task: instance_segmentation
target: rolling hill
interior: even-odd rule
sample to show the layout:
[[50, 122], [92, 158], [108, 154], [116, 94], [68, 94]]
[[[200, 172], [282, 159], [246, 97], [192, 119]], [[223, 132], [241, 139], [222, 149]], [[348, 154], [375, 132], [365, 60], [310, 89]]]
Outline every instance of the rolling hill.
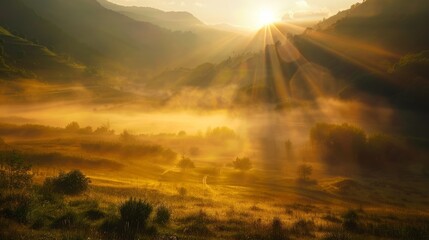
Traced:
[[165, 67], [172, 63], [174, 58], [188, 53], [194, 47], [195, 37], [192, 33], [173, 32], [151, 24], [134, 20], [119, 13], [104, 8], [96, 0], [78, 0], [74, 1], [54, 0], [39, 1], [33, 0], [6, 0], [0, 2], [0, 21], [5, 28], [15, 35], [47, 47], [51, 51], [71, 58], [99, 71], [122, 73], [141, 73], [157, 67]]
[[78, 76], [84, 72], [84, 66], [56, 54], [44, 46], [35, 43], [12, 34], [0, 26], [0, 77], [8, 79], [20, 77], [21, 78], [38, 78], [46, 80], [53, 79], [59, 79], [63, 80], [69, 77]]
[[151, 23], [162, 27], [168, 29], [173, 30], [188, 31], [198, 26], [204, 25], [204, 23], [197, 18], [191, 14], [187, 12], [167, 12], [159, 10], [154, 8], [146, 7], [128, 6], [124, 6], [112, 3], [106, 0], [97, 0], [100, 4], [106, 8], [120, 13], [138, 21]]

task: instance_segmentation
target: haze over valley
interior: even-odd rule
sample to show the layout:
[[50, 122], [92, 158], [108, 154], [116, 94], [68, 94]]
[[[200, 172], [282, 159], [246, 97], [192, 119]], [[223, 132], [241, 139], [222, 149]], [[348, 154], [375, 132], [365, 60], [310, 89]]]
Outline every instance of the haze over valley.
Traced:
[[235, 239], [347, 239], [429, 239], [428, 183], [429, 179], [429, 35], [429, 6], [425, 0], [307, 1], [225, 1], [19, 0], [0, 0], [0, 239]]

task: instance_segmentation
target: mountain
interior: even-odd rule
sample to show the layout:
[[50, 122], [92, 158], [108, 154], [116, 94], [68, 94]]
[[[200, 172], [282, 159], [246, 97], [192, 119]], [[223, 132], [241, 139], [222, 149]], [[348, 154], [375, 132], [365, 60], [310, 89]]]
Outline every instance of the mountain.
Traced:
[[0, 2], [0, 22], [8, 30], [18, 36], [41, 44], [56, 53], [70, 57], [92, 68], [102, 71], [132, 74], [134, 72], [140, 74], [159, 67], [163, 68], [173, 63], [174, 58], [185, 55], [194, 48], [195, 36], [191, 33], [174, 32], [151, 24], [134, 20], [119, 13], [104, 8], [95, 0], [76, 0], [72, 1], [60, 0], [5, 0]]
[[38, 43], [47, 47], [52, 51], [54, 51], [62, 55], [67, 55], [86, 63], [94, 63], [101, 54], [86, 46], [64, 32], [60, 27], [36, 14], [34, 11], [19, 0], [2, 0], [0, 3], [0, 24], [11, 33], [16, 36]]
[[361, 3], [353, 5], [350, 9], [342, 12], [316, 25], [316, 29], [324, 31], [330, 34], [344, 36], [351, 38], [356, 38], [362, 41], [370, 42], [372, 44], [381, 45], [390, 50], [403, 54], [419, 51], [423, 49], [429, 49], [429, 32], [427, 29], [427, 22], [429, 22], [429, 4], [424, 0], [411, 0], [407, 1], [401, 0], [367, 0]]
[[204, 23], [191, 14], [187, 12], [167, 12], [152, 8], [148, 7], [126, 6], [118, 5], [110, 2], [106, 0], [97, 0], [101, 5], [108, 9], [118, 12], [122, 14], [138, 21], [151, 23], [171, 30], [177, 30], [186, 31], [191, 29], [197, 26], [204, 25]]
[[25, 78], [35, 78], [39, 77], [45, 79], [45, 80], [54, 78], [57, 79], [64, 79], [66, 76], [71, 77], [81, 75], [84, 71], [84, 66], [70, 60], [51, 51], [46, 47], [14, 35], [0, 26], [0, 77], [5, 79], [18, 77]]
[[339, 92], [339, 96], [346, 99], [374, 100], [379, 101], [386, 101], [397, 107], [422, 111], [428, 108], [429, 98], [424, 89], [429, 89], [429, 76], [422, 75], [412, 71], [407, 71], [407, 74], [401, 74], [401, 63], [407, 62], [407, 69], [415, 69], [414, 64], [419, 69], [429, 66], [425, 60], [429, 49], [429, 33], [427, 26], [429, 19], [429, 4], [424, 0], [367, 0], [320, 23], [314, 29], [308, 29], [304, 34], [293, 37], [293, 42], [303, 56], [308, 60], [329, 69], [336, 78], [341, 80], [344, 86], [343, 90]]
[[[131, 6], [123, 6], [112, 3], [106, 0], [96, 0], [104, 7], [140, 22], [149, 23], [172, 30], [176, 30], [186, 32], [183, 34], [192, 34], [194, 37], [192, 44], [194, 49], [189, 54], [180, 56], [181, 66], [192, 67], [196, 66], [204, 62], [220, 62], [229, 56], [233, 52], [239, 52], [243, 50], [243, 46], [246, 42], [248, 33], [237, 28], [221, 26], [211, 26], [205, 24], [188, 12], [166, 12], [152, 8]], [[209, 50], [216, 49], [215, 52]]]

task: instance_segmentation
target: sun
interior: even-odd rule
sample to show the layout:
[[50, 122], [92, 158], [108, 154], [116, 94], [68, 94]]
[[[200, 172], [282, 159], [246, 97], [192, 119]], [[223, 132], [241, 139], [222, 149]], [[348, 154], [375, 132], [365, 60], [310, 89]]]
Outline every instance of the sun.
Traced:
[[276, 17], [275, 12], [270, 9], [266, 8], [259, 10], [259, 20], [258, 24], [260, 27], [272, 24], [273, 23], [276, 21]]

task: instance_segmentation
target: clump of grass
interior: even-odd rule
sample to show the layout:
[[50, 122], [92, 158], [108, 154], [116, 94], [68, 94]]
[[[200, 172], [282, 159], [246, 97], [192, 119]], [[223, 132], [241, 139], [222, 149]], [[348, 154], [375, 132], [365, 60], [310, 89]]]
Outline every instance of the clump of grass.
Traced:
[[280, 218], [276, 217], [275, 217], [272, 222], [271, 227], [271, 239], [274, 240], [283, 240], [287, 239], [287, 236], [284, 229]]
[[85, 218], [92, 221], [96, 221], [105, 218], [106, 214], [102, 211], [98, 209], [90, 209], [85, 212], [84, 213]]
[[351, 239], [350, 235], [344, 232], [339, 231], [337, 232], [333, 232], [329, 233], [322, 238], [322, 240], [351, 240]]
[[120, 234], [121, 228], [122, 223], [119, 217], [115, 216], [111, 216], [107, 218], [106, 218], [102, 224], [100, 225], [99, 230], [102, 234], [106, 236], [107, 239], [116, 239], [116, 235], [117, 236]]
[[314, 235], [314, 233], [313, 233], [316, 227], [314, 222], [310, 220], [307, 220], [301, 219], [292, 224], [291, 233], [292, 233], [298, 236], [308, 236], [313, 237]]
[[64, 235], [62, 238], [62, 240], [85, 240], [87, 239], [84, 235], [80, 234], [66, 234], [68, 235]]
[[213, 234], [213, 232], [208, 228], [207, 224], [203, 222], [199, 222], [195, 221], [190, 224], [183, 229], [183, 233], [187, 235], [191, 235], [204, 236], [206, 237], [214, 235]]
[[340, 223], [342, 222], [341, 219], [340, 219], [331, 213], [329, 213], [325, 215], [322, 218], [323, 220], [334, 223]]
[[179, 196], [184, 197], [186, 196], [188, 191], [187, 190], [186, 188], [182, 187], [181, 187], [177, 189], [177, 191], [179, 195]]
[[31, 226], [32, 229], [39, 230], [46, 226], [47, 222], [46, 224], [46, 219], [42, 217], [40, 217], [35, 220], [34, 221]]
[[31, 210], [31, 206], [32, 200], [30, 195], [26, 194], [9, 194], [0, 198], [0, 216], [10, 219], [14, 220], [20, 223], [28, 223], [28, 216]]
[[168, 208], [164, 206], [160, 206], [157, 210], [155, 220], [155, 222], [161, 225], [165, 225], [169, 222], [171, 217], [171, 213], [169, 209]]
[[99, 230], [103, 234], [109, 239], [135, 239], [139, 235], [145, 233], [147, 234], [157, 232], [157, 229], [153, 226], [148, 227], [148, 221], [153, 209], [152, 205], [144, 201], [131, 198], [120, 206], [120, 217], [112, 216], [106, 219], [101, 225]]
[[128, 234], [134, 236], [139, 233], [142, 233], [146, 228], [149, 217], [152, 212], [153, 208], [150, 204], [144, 201], [140, 200], [133, 199], [131, 198], [120, 206], [120, 210], [121, 220], [124, 224], [124, 231]]
[[214, 233], [209, 229], [208, 224], [214, 222], [212, 219], [210, 219], [206, 212], [205, 212], [201, 210], [196, 214], [192, 214], [180, 220], [184, 223], [187, 225], [183, 228], [183, 233], [186, 234], [201, 236], [205, 236], [206, 237], [214, 235]]
[[73, 227], [77, 224], [78, 220], [78, 217], [76, 213], [72, 212], [67, 212], [67, 213], [54, 220], [54, 221], [51, 226], [56, 229], [69, 229]]
[[359, 231], [359, 217], [358, 213], [354, 210], [349, 210], [342, 215], [343, 221], [342, 225], [344, 229], [348, 231], [355, 232]]

